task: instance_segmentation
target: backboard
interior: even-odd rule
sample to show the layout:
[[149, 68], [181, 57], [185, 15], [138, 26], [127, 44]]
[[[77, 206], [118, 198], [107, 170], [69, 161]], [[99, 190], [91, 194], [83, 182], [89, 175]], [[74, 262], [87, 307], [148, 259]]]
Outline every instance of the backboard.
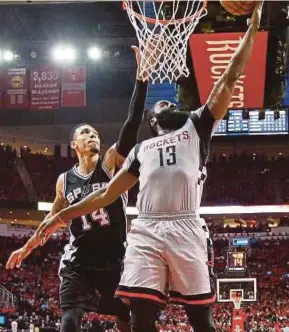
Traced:
[[224, 279], [217, 279], [217, 302], [232, 302], [232, 296], [237, 296], [239, 291], [242, 298], [241, 301], [244, 302], [252, 302], [257, 301], [257, 282], [256, 278], [228, 278]]

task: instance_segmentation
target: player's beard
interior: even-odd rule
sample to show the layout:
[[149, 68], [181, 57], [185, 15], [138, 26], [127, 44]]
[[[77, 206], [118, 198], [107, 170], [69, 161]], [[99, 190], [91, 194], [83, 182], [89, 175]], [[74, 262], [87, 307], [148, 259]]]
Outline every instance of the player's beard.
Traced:
[[160, 113], [155, 115], [157, 122], [162, 129], [171, 131], [180, 129], [180, 128], [184, 126], [189, 117], [189, 113], [184, 112], [176, 111], [169, 109], [170, 110], [165, 110]]
[[94, 147], [93, 146], [90, 150], [91, 153], [94, 154], [94, 155], [99, 153], [100, 152], [98, 148]]

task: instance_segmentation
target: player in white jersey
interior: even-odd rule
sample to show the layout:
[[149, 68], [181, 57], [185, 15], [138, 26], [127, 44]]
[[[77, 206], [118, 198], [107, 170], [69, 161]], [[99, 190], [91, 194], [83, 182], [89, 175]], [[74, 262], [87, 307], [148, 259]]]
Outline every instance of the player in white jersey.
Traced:
[[144, 141], [133, 148], [120, 171], [110, 182], [107, 187], [91, 194], [80, 202], [65, 209], [41, 225], [39, 233], [43, 240], [61, 226], [66, 226], [68, 220], [106, 206], [130, 188], [139, 180], [140, 184], [137, 205], [139, 212], [138, 218], [132, 222], [132, 226], [128, 236], [128, 244], [124, 261], [124, 269], [116, 295], [130, 303], [131, 309], [132, 332], [151, 332], [156, 331], [155, 321], [160, 307], [166, 305], [167, 301], [184, 305], [190, 322], [195, 332], [206, 332], [215, 331], [210, 306], [215, 300], [215, 292], [211, 277], [212, 257], [209, 257], [211, 243], [205, 221], [199, 217], [198, 213], [206, 170], [205, 166], [208, 156], [211, 138], [218, 122], [226, 113], [236, 83], [243, 71], [251, 52], [260, 23], [263, 3], [259, 1], [250, 21], [248, 30], [223, 75], [213, 88], [205, 106], [191, 114], [178, 111], [174, 105], [166, 101], [160, 101], [148, 115], [147, 119], [154, 138]]

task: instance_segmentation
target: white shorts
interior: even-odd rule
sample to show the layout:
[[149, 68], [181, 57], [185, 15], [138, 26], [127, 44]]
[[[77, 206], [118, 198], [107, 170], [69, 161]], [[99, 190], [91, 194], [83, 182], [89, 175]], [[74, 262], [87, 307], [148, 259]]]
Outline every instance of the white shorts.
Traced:
[[138, 219], [132, 221], [132, 226], [127, 239], [128, 244], [124, 261], [124, 268], [116, 295], [127, 300], [132, 299], [145, 299], [157, 302], [164, 305], [169, 301], [173, 303], [199, 305], [213, 303], [216, 299], [212, 269], [213, 265], [212, 244], [206, 224], [204, 220], [194, 215], [182, 214], [163, 216], [152, 215], [146, 216], [139, 215]]

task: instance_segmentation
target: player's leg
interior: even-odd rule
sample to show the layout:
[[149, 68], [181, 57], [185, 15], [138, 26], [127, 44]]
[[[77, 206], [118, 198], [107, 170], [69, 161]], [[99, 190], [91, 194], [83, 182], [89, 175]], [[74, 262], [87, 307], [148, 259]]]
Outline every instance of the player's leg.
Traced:
[[130, 310], [129, 306], [122, 302], [119, 298], [115, 298], [114, 295], [120, 280], [120, 277], [122, 269], [122, 263], [118, 263], [109, 269], [95, 273], [95, 287], [98, 291], [100, 293], [100, 297], [97, 312], [101, 314], [112, 315], [117, 317], [116, 323], [117, 327], [120, 332], [130, 332]]
[[211, 305], [190, 305], [186, 306], [186, 312], [190, 323], [194, 330], [194, 332], [214, 332], [215, 330], [212, 315]]
[[81, 330], [81, 321], [84, 313], [84, 309], [80, 308], [67, 308], [63, 310], [63, 312], [61, 322], [61, 332], [80, 332]]
[[118, 298], [114, 298], [114, 294], [115, 288], [112, 296], [108, 297], [104, 295], [101, 296], [97, 313], [101, 314], [108, 315], [116, 316], [116, 325], [119, 331], [122, 332], [129, 332], [130, 330], [131, 322], [130, 311], [130, 307], [124, 303]]
[[121, 298], [127, 302], [131, 302], [132, 327], [133, 331], [155, 331], [156, 312], [159, 305], [166, 305], [167, 299], [165, 291], [165, 287], [167, 282], [167, 265], [165, 261], [162, 257], [163, 253], [163, 230], [159, 222], [155, 222], [146, 220], [138, 220], [133, 222], [132, 228], [128, 235], [128, 244], [124, 261], [124, 268], [118, 288], [116, 292], [116, 296]]
[[143, 300], [131, 300], [130, 302], [131, 314], [131, 322], [132, 332], [155, 332], [157, 331], [155, 322], [156, 322], [159, 310], [160, 310], [160, 306], [158, 304], [151, 302]]
[[171, 302], [185, 305], [189, 320], [196, 332], [214, 331], [210, 307], [209, 305], [215, 302], [216, 297], [212, 269], [212, 248], [208, 230], [205, 223], [202, 219], [190, 218], [191, 219], [175, 220], [170, 223], [170, 229], [166, 234], [167, 259], [169, 263], [169, 272], [170, 296]]
[[83, 271], [69, 267], [65, 267], [60, 270], [60, 277], [61, 281], [60, 286], [60, 306], [63, 311], [61, 326], [61, 332], [79, 332], [81, 325], [81, 321], [84, 311], [96, 311], [98, 303], [93, 286], [93, 284], [88, 276]]

